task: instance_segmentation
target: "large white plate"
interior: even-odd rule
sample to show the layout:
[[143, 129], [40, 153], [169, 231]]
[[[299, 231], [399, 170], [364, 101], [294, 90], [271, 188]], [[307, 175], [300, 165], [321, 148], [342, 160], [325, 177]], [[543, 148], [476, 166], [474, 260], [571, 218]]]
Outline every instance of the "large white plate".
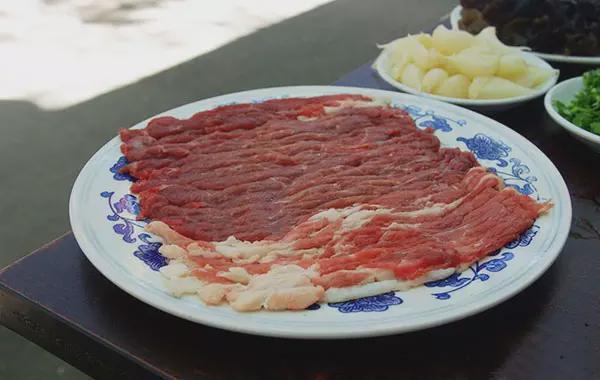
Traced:
[[[116, 137], [101, 148], [83, 168], [73, 187], [70, 202], [70, 214], [72, 229], [82, 250], [95, 267], [112, 282], [135, 297], [161, 310], [192, 321], [229, 330], [262, 335], [301, 338], [344, 338], [383, 335], [422, 329], [460, 319], [494, 306], [528, 286], [548, 268], [558, 255], [567, 237], [571, 219], [571, 203], [565, 183], [551, 161], [534, 145], [512, 130], [486, 117], [459, 107], [411, 95], [379, 90], [345, 87], [319, 86], [303, 86], [253, 90], [199, 101], [162, 113], [179, 117], [188, 117], [196, 112], [220, 105], [241, 102], [255, 102], [267, 99], [295, 96], [301, 97], [342, 93], [362, 94], [389, 101], [391, 105], [406, 108], [420, 128], [433, 127], [444, 145], [472, 150], [482, 164], [494, 169], [505, 179], [506, 184], [541, 200], [552, 200], [555, 206], [518, 240], [459, 275], [407, 291], [387, 294], [338, 304], [324, 304], [314, 310], [295, 312], [270, 312], [238, 313], [226, 306], [209, 307], [192, 297], [178, 299], [170, 296], [163, 287], [161, 275], [154, 270], [165, 263], [156, 250], [160, 244], [157, 238], [144, 233], [141, 222], [134, 221], [138, 203], [129, 193], [129, 178], [117, 173], [124, 161], [119, 150], [120, 139]], [[132, 128], [144, 128], [145, 120]]]
[[[576, 64], [595, 65], [600, 65], [600, 57], [596, 56], [572, 56], [557, 54], [543, 53], [532, 51], [532, 53], [545, 60], [551, 62], [556, 62]], [[458, 28], [458, 24], [461, 18], [462, 6], [458, 5], [452, 10], [450, 14], [450, 23], [453, 28]]]

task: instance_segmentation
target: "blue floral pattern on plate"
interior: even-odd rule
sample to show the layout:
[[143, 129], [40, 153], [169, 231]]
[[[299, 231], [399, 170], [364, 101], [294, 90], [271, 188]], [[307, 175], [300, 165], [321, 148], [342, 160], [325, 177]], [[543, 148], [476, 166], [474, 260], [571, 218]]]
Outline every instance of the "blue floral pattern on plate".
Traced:
[[128, 164], [128, 163], [127, 159], [123, 156], [121, 156], [115, 164], [109, 169], [112, 174], [113, 172], [113, 177], [115, 180], [122, 181], [126, 180], [129, 181], [133, 182], [134, 178], [128, 174], [126, 174], [120, 173], [120, 169], [121, 169]]
[[497, 161], [499, 167], [506, 167], [508, 164], [505, 158], [508, 157], [511, 148], [507, 145], [500, 141], [495, 140], [482, 133], [478, 133], [471, 138], [458, 137], [457, 140], [466, 144], [467, 148], [475, 154], [477, 158], [482, 159]]
[[445, 132], [449, 132], [453, 130], [453, 127], [460, 127], [466, 125], [466, 120], [456, 120], [441, 116], [436, 113], [432, 110], [424, 110], [420, 107], [413, 105], [406, 105], [401, 107], [400, 107], [412, 117], [416, 125], [422, 128], [431, 128], [437, 131]]
[[493, 172], [502, 177], [506, 186], [511, 187], [525, 195], [534, 195], [538, 200], [540, 199], [534, 184], [538, 179], [534, 176], [529, 176], [530, 172], [529, 166], [524, 165], [518, 158], [510, 158], [509, 161], [512, 165], [511, 166], [510, 172], [500, 171], [494, 168], [489, 168], [489, 172]]
[[134, 215], [139, 214], [139, 206], [134, 195], [126, 194], [117, 201], [113, 203], [114, 192], [105, 191], [99, 194], [100, 196], [107, 199], [110, 210], [112, 213], [106, 216], [106, 219], [113, 222], [118, 222], [113, 225], [114, 232], [122, 236], [122, 240], [128, 243], [133, 243], [137, 240], [133, 235], [135, 226], [142, 227], [142, 225], [135, 219], [121, 215], [126, 211]]
[[[507, 266], [506, 262], [512, 260], [515, 255], [511, 252], [503, 252], [501, 257], [493, 259], [483, 263], [478, 262], [468, 268], [470, 270], [460, 273], [455, 273], [445, 279], [425, 283], [425, 287], [450, 287], [454, 289], [443, 292], [434, 293], [432, 294], [436, 299], [443, 300], [451, 299], [451, 293], [459, 290], [469, 285], [475, 280], [486, 281], [490, 278], [490, 274], [483, 273], [484, 269], [490, 272], [498, 272], [502, 270]], [[466, 278], [461, 276], [470, 271]]]
[[144, 244], [140, 244], [137, 249], [132, 253], [150, 267], [153, 270], [158, 271], [162, 267], [168, 264], [167, 259], [159, 253], [159, 249], [163, 244], [159, 242], [150, 242], [151, 235], [144, 233], [139, 233], [138, 237]]
[[336, 308], [343, 313], [368, 312], [382, 312], [388, 310], [390, 306], [403, 304], [403, 300], [399, 297], [396, 296], [394, 292], [388, 292], [383, 294], [343, 302], [331, 303], [327, 304], [331, 307]]
[[518, 247], [525, 247], [531, 244], [533, 239], [539, 231], [539, 225], [533, 225], [530, 229], [526, 230], [519, 238], [505, 245], [505, 248], [510, 249], [514, 249]]
[[[424, 285], [431, 288], [438, 287], [444, 288], [449, 287], [453, 289], [441, 292], [431, 294], [437, 299], [442, 300], [446, 300], [451, 298], [451, 293], [459, 290], [469, 285], [477, 280], [483, 281], [487, 281], [490, 277], [489, 273], [485, 273], [485, 271], [495, 273], [507, 268], [507, 262], [514, 258], [514, 252], [504, 252], [500, 254], [501, 250], [497, 250], [489, 255], [493, 257], [499, 256], [485, 262], [478, 262], [470, 266], [468, 270], [461, 273], [455, 273], [444, 279], [425, 283]], [[505, 248], [511, 249], [528, 246], [532, 242], [533, 238], [539, 230], [539, 226], [534, 225], [526, 231], [516, 240], [505, 245]]]
[[509, 171], [503, 169], [501, 170], [492, 167], [488, 168], [489, 171], [496, 174], [502, 178], [506, 186], [511, 187], [525, 195], [532, 196], [538, 200], [541, 200], [535, 185], [537, 177], [529, 175], [531, 172], [528, 166], [523, 163], [520, 159], [513, 157], [509, 158], [509, 153], [511, 152], [511, 148], [502, 142], [494, 139], [482, 133], [478, 133], [471, 138], [458, 137], [457, 141], [463, 142], [475, 155], [478, 159], [496, 161], [498, 166], [504, 168], [510, 165]]
[[113, 230], [116, 234], [121, 235], [123, 241], [130, 244], [135, 243], [139, 240], [143, 244], [139, 244], [133, 254], [155, 271], [168, 264], [166, 258], [160, 254], [159, 249], [162, 243], [150, 241], [152, 235], [142, 232], [136, 234], [136, 228], [143, 229], [145, 222], [136, 220], [135, 218], [131, 218], [124, 215], [126, 213], [133, 215], [138, 215], [140, 211], [137, 199], [134, 195], [126, 194], [113, 203], [114, 192], [104, 191], [99, 196], [107, 199], [111, 214], [107, 215], [106, 219], [112, 222], [118, 222], [113, 225]]

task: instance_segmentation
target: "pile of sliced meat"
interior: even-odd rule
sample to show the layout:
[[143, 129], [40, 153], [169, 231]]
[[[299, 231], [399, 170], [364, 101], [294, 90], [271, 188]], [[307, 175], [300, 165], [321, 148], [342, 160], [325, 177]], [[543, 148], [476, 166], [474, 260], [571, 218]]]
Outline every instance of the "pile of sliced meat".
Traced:
[[316, 302], [337, 302], [411, 287], [461, 270], [518, 237], [549, 207], [504, 186], [500, 178], [479, 165], [471, 153], [442, 147], [432, 130], [419, 130], [406, 112], [356, 95], [329, 96], [271, 100], [260, 103], [229, 105], [196, 114], [185, 120], [165, 116], [150, 121], [144, 130], [121, 130], [122, 151], [130, 163], [122, 169], [137, 179], [130, 189], [140, 197], [141, 217], [153, 220], [146, 228], [164, 239], [161, 251], [171, 262], [161, 270], [173, 295], [196, 294], [209, 305], [226, 302], [239, 311], [302, 309]]

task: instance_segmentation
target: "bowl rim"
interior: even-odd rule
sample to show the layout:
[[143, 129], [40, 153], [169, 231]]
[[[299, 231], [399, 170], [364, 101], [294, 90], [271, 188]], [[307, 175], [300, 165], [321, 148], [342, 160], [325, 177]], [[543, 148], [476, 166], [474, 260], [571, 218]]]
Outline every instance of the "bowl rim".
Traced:
[[449, 97], [432, 94], [416, 90], [401, 83], [394, 79], [391, 75], [384, 67], [384, 63], [387, 59], [388, 51], [385, 47], [376, 59], [373, 65], [374, 69], [382, 79], [395, 88], [404, 92], [462, 106], [501, 106], [522, 103], [538, 97], [550, 90], [557, 82], [560, 73], [559, 70], [553, 67], [548, 63], [534, 54], [527, 52], [521, 52], [527, 62], [538, 67], [550, 69], [554, 70], [554, 74], [541, 86], [535, 89], [532, 93], [515, 97], [496, 99], [470, 99]]
[[554, 95], [561, 91], [567, 85], [574, 82], [583, 82], [582, 76], [575, 77], [565, 80], [553, 86], [546, 94], [544, 98], [544, 105], [547, 112], [554, 121], [569, 132], [581, 137], [590, 142], [600, 145], [600, 135], [588, 131], [583, 128], [578, 126], [566, 119], [558, 113], [553, 104], [553, 99]]

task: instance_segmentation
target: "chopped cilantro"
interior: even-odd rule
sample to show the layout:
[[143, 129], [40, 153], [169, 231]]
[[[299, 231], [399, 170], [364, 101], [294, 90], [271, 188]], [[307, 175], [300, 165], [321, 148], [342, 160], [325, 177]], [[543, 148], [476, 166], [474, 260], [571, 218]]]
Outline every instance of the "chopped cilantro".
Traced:
[[600, 135], [600, 68], [584, 73], [583, 78], [583, 88], [568, 105], [558, 101], [554, 104], [559, 114], [574, 124], [590, 132]]

